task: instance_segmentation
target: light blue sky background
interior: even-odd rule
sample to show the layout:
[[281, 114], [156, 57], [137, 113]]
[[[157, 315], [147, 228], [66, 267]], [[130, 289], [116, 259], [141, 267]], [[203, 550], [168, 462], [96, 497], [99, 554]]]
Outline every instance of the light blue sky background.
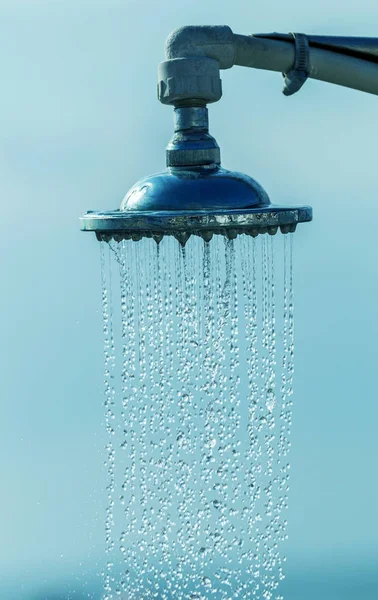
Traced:
[[[156, 71], [167, 33], [183, 24], [229, 24], [236, 33], [303, 31], [307, 33], [378, 36], [378, 6], [375, 0], [257, 1], [196, 1], [0, 0], [1, 93], [0, 100], [1, 275], [0, 316], [1, 325], [0, 540], [0, 597], [9, 600], [39, 600], [63, 583], [74, 589], [75, 576], [91, 578], [102, 558], [103, 520], [101, 435], [103, 374], [99, 264], [99, 248], [93, 237], [79, 232], [78, 218], [86, 209], [115, 209], [127, 189], [141, 176], [164, 169], [164, 149], [172, 133], [172, 111], [156, 101]], [[314, 223], [300, 228], [295, 238], [296, 368], [288, 563], [287, 600], [321, 598], [371, 600], [378, 597], [378, 528], [377, 427], [378, 243], [377, 97], [312, 81], [290, 100], [281, 94], [281, 75], [238, 68], [223, 73], [224, 97], [210, 109], [211, 131], [221, 145], [224, 166], [249, 173], [264, 185], [274, 202], [308, 203], [314, 206]]]

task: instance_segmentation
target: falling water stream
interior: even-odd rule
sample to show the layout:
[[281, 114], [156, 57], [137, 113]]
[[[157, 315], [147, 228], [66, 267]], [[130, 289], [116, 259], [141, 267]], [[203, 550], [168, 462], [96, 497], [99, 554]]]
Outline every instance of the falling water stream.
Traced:
[[107, 440], [104, 460], [107, 472], [105, 534], [107, 559], [103, 574], [105, 600], [120, 598], [131, 600], [283, 599], [278, 585], [284, 577], [283, 568], [290, 466], [288, 461], [292, 410], [294, 338], [292, 234], [277, 239], [263, 234], [256, 239], [243, 235], [231, 241], [216, 235], [209, 244], [192, 235], [184, 249], [174, 238], [166, 237], [158, 245], [152, 240], [101, 243], [101, 257], [105, 374], [105, 423]]

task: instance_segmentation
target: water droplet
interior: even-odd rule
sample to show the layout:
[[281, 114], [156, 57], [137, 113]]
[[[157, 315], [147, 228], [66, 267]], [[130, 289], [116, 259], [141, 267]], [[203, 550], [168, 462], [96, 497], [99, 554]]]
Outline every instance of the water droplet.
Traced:
[[[105, 543], [108, 560], [104, 568], [104, 599], [113, 597], [205, 600], [226, 598], [279, 600], [277, 588], [284, 576], [282, 546], [287, 537], [287, 503], [294, 362], [294, 328], [292, 246], [291, 237], [285, 234], [283, 312], [275, 305], [278, 292], [273, 236], [226, 238], [216, 234], [210, 243], [192, 235], [183, 248], [173, 236], [165, 236], [158, 245], [151, 239], [103, 244], [102, 261], [105, 386], [104, 413], [106, 438], [105, 463], [107, 473], [106, 492]], [[120, 328], [116, 322], [115, 287], [107, 253], [109, 247], [120, 274]], [[277, 335], [275, 327], [282, 315], [283, 336]]]

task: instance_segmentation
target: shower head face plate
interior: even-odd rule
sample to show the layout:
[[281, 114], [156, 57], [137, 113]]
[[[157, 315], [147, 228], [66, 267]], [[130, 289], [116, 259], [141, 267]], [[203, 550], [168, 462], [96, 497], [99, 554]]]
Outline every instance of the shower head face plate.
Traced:
[[275, 234], [279, 227], [283, 233], [294, 232], [298, 223], [312, 220], [312, 209], [307, 206], [284, 206], [272, 205], [266, 192], [256, 181], [245, 175], [225, 170], [216, 165], [199, 167], [173, 168], [143, 179], [133, 186], [122, 202], [119, 210], [104, 212], [87, 212], [81, 219], [81, 230], [95, 232], [99, 240], [108, 241], [112, 238], [116, 240], [129, 239], [139, 240], [143, 237], [153, 237], [159, 242], [164, 235], [173, 235], [183, 244], [192, 234], [200, 236], [207, 241], [215, 234], [222, 234], [231, 239], [242, 233], [256, 236], [260, 233]]

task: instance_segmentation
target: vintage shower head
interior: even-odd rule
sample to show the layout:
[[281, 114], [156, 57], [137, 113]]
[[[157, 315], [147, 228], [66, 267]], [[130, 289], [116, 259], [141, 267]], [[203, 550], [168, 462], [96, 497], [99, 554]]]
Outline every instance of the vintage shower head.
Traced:
[[81, 219], [81, 230], [96, 232], [98, 239], [104, 241], [130, 239], [137, 241], [144, 237], [152, 237], [158, 242], [166, 235], [173, 235], [184, 245], [192, 233], [209, 242], [214, 234], [222, 234], [231, 239], [241, 233], [256, 236], [260, 233], [275, 234], [279, 228], [282, 233], [294, 232], [297, 224], [312, 220], [312, 209], [308, 206], [284, 206], [272, 204], [265, 190], [249, 176], [221, 168], [219, 145], [209, 133], [207, 104], [218, 101], [222, 94], [219, 71], [237, 65], [281, 71], [285, 76], [284, 95], [290, 95], [299, 90], [308, 77], [314, 78], [373, 93], [378, 94], [378, 40], [365, 38], [336, 38], [296, 34], [286, 35], [276, 34], [249, 36], [234, 35], [229, 27], [217, 26], [213, 27], [184, 27], [172, 33], [166, 43], [166, 61], [159, 65], [158, 97], [163, 104], [174, 105], [175, 133], [167, 149], [167, 170], [140, 180], [128, 191], [118, 210], [105, 212], [87, 212]]
[[96, 232], [98, 239], [108, 241], [112, 238], [116, 240], [127, 239], [139, 240], [143, 237], [152, 237], [159, 242], [164, 235], [174, 235], [183, 245], [193, 233], [208, 241], [217, 233], [233, 238], [239, 233], [246, 233], [255, 236], [259, 233], [275, 234], [279, 228], [285, 233], [294, 231], [297, 223], [311, 220], [311, 207], [289, 207], [272, 205], [266, 192], [256, 181], [246, 175], [226, 170], [220, 166], [220, 152], [217, 143], [208, 133], [207, 107], [175, 107], [175, 135], [167, 150], [167, 170], [147, 177], [136, 183], [126, 195], [119, 210], [108, 212], [89, 212], [82, 219], [82, 229]]

